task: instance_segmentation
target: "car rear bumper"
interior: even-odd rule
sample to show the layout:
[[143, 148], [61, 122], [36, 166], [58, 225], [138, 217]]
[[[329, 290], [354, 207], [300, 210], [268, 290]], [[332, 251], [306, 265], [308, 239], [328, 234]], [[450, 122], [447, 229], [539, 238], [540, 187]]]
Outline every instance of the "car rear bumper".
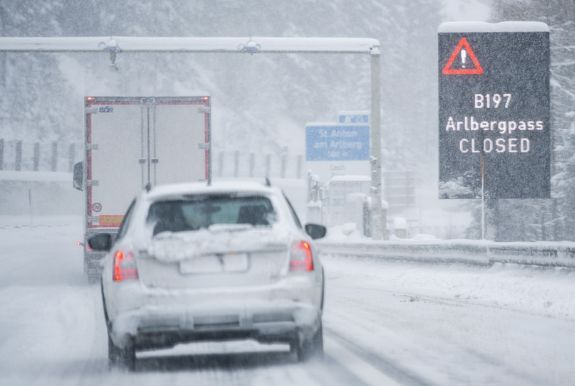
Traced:
[[170, 307], [144, 307], [121, 314], [113, 321], [110, 332], [113, 341], [120, 347], [132, 342], [140, 349], [170, 347], [178, 343], [203, 340], [254, 339], [261, 342], [289, 342], [308, 338], [315, 332], [320, 323], [321, 311], [312, 305], [285, 301], [272, 303], [266, 302], [245, 302], [241, 305], [230, 307]]
[[170, 290], [150, 288], [135, 282], [130, 284], [126, 283], [110, 287], [113, 303], [105, 302], [110, 319], [109, 324], [110, 335], [115, 344], [122, 348], [131, 341], [141, 348], [150, 347], [167, 347], [179, 342], [199, 340], [224, 340], [236, 338], [251, 338], [264, 342], [287, 342], [296, 338], [305, 339], [312, 335], [320, 325], [322, 288], [320, 283], [315, 283], [314, 278], [301, 276], [282, 280], [272, 285], [249, 287], [239, 287], [187, 290]]

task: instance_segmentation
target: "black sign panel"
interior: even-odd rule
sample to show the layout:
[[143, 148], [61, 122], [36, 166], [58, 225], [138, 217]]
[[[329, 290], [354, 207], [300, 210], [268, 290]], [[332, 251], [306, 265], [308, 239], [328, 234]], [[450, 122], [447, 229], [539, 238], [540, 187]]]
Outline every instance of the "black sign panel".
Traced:
[[550, 57], [548, 32], [491, 32], [449, 33], [439, 32], [439, 198], [481, 198], [482, 176], [485, 196], [491, 198], [548, 198], [550, 194], [550, 120], [549, 71]]

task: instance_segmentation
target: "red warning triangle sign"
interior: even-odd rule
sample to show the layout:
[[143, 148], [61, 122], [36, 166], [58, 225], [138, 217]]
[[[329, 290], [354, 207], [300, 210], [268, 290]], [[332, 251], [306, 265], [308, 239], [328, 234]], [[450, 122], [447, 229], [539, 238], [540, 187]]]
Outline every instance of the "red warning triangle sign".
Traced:
[[[443, 68], [442, 73], [445, 75], [479, 75], [485, 73], [474, 52], [466, 38], [462, 37], [455, 48], [449, 59]], [[453, 67], [457, 59], [457, 68]], [[469, 60], [474, 65], [470, 66]]]

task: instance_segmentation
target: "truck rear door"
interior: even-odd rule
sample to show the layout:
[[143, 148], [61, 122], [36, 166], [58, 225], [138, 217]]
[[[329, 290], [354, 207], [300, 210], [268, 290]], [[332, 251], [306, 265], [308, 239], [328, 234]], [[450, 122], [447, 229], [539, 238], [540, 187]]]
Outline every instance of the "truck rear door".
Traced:
[[123, 104], [121, 100], [111, 98], [89, 97], [86, 100], [86, 131], [87, 155], [86, 160], [87, 228], [117, 228], [128, 205], [134, 194], [142, 188], [142, 175], [139, 160], [141, 156], [141, 109], [140, 104], [130, 103]]
[[209, 142], [210, 114], [208, 97], [85, 97], [86, 113], [86, 228], [116, 228], [120, 225], [123, 214], [133, 197], [148, 184], [154, 185], [178, 182], [195, 181], [207, 179], [209, 171], [208, 165], [209, 153], [207, 148], [201, 148], [201, 144]]
[[[208, 150], [200, 145], [209, 142], [209, 106], [195, 104], [196, 100], [188, 98], [157, 98], [154, 105], [150, 109], [150, 119], [151, 134], [150, 138], [151, 152], [150, 158], [152, 171], [150, 179], [152, 185], [156, 185], [180, 182], [207, 180], [208, 176]], [[207, 102], [207, 96], [202, 101]]]

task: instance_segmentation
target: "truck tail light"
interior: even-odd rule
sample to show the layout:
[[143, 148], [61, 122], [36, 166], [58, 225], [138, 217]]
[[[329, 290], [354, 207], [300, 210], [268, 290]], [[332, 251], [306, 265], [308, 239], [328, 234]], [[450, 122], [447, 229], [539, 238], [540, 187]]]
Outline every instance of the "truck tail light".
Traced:
[[125, 252], [121, 250], [117, 250], [114, 255], [113, 274], [113, 281], [118, 282], [128, 280], [134, 280], [138, 279], [138, 273], [135, 256], [132, 252]]
[[297, 241], [292, 245], [290, 257], [290, 271], [292, 272], [297, 271], [310, 272], [314, 270], [313, 255], [312, 249], [310, 243], [306, 241]]

